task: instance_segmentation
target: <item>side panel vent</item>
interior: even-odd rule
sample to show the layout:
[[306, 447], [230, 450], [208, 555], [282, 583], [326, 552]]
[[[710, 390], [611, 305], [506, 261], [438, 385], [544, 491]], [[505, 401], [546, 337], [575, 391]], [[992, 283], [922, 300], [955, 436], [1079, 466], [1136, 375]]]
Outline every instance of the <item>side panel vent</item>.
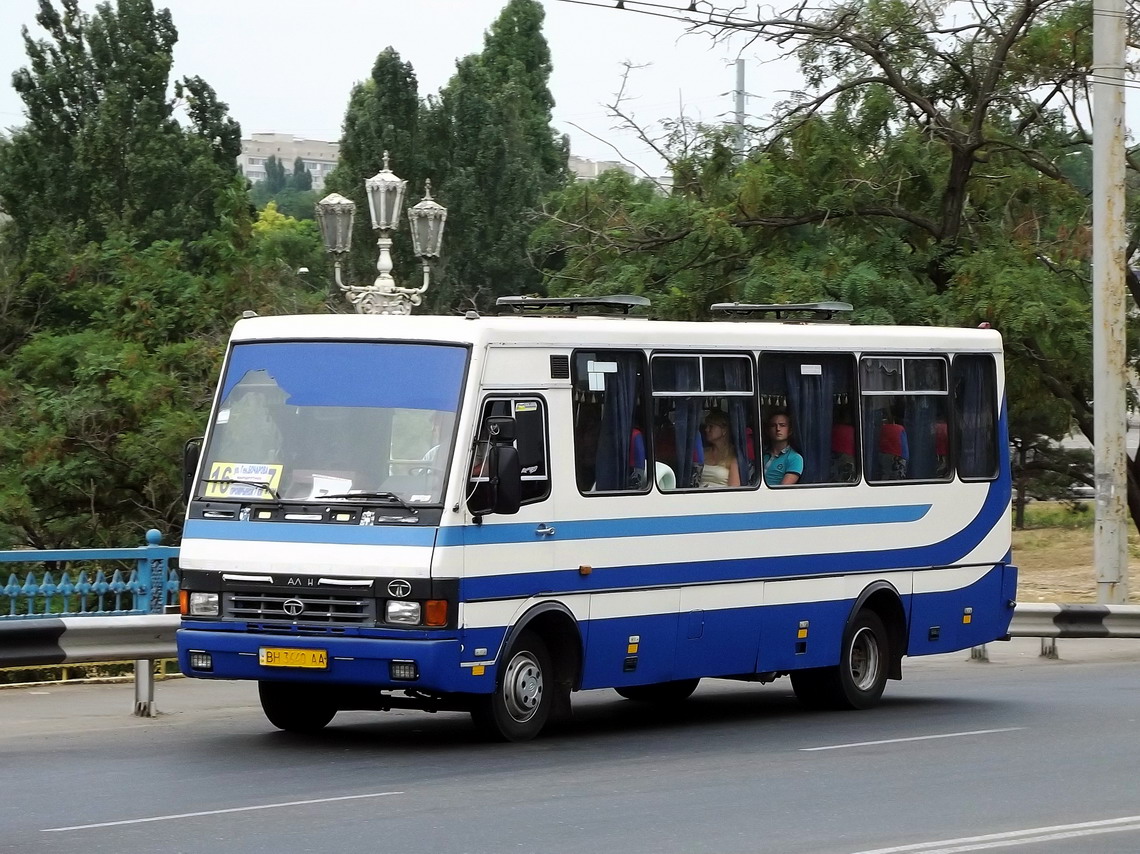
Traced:
[[552, 355], [550, 358], [550, 375], [551, 379], [570, 379], [570, 363], [569, 356], [563, 355]]

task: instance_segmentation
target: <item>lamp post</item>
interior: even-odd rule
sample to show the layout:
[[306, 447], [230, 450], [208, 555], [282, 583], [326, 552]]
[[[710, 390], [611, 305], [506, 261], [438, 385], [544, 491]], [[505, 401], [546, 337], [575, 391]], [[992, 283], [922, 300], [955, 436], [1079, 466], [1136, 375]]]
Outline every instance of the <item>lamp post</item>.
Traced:
[[333, 255], [336, 283], [359, 314], [410, 315], [412, 307], [421, 304], [423, 295], [430, 283], [431, 260], [439, 257], [447, 211], [430, 197], [430, 180], [426, 186], [424, 199], [408, 211], [414, 252], [421, 262], [423, 271], [422, 285], [417, 288], [399, 287], [392, 275], [391, 234], [398, 226], [402, 202], [407, 182], [394, 174], [388, 166], [388, 152], [384, 151], [383, 169], [365, 182], [373, 228], [379, 232], [378, 243], [377, 279], [369, 286], [346, 284], [342, 281], [341, 263], [350, 248], [352, 226], [355, 215], [355, 203], [338, 194], [330, 194], [316, 204], [316, 214], [327, 251]]

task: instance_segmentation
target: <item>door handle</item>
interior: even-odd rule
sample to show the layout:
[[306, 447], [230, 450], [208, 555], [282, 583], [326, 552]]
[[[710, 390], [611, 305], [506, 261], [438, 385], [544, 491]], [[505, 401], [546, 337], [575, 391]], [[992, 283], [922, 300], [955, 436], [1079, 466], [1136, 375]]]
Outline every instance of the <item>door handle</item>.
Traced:
[[537, 526], [535, 533], [539, 536], [551, 536], [555, 534], [555, 528], [544, 523]]

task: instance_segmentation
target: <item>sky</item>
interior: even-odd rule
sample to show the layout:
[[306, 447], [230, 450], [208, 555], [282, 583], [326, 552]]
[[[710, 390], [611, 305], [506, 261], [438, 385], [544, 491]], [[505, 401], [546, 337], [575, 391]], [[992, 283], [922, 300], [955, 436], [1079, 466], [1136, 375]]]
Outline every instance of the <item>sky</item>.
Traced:
[[[170, 8], [179, 35], [173, 76], [200, 75], [216, 90], [246, 135], [256, 132], [281, 132], [312, 139], [338, 141], [351, 86], [367, 77], [378, 52], [391, 45], [416, 71], [421, 96], [439, 91], [453, 75], [457, 59], [481, 51], [484, 37], [506, 0], [158, 0], [156, 6]], [[571, 153], [594, 160], [631, 160], [649, 176], [662, 175], [663, 163], [630, 132], [617, 130], [606, 108], [622, 85], [623, 63], [637, 65], [626, 86], [626, 108], [645, 129], [654, 131], [662, 120], [682, 115], [710, 124], [732, 119], [737, 57], [745, 59], [749, 115], [763, 115], [798, 82], [793, 66], [764, 63], [756, 45], [739, 54], [740, 41], [715, 44], [708, 35], [686, 34], [684, 24], [627, 11], [543, 0], [546, 11], [545, 35], [551, 47], [553, 70], [550, 87], [556, 101], [552, 123], [571, 138]], [[10, 86], [11, 72], [27, 63], [20, 31], [22, 24], [42, 36], [34, 20], [36, 0], [0, 0], [0, 128], [22, 124], [22, 103]], [[93, 10], [95, 0], [81, 0], [82, 9]]]

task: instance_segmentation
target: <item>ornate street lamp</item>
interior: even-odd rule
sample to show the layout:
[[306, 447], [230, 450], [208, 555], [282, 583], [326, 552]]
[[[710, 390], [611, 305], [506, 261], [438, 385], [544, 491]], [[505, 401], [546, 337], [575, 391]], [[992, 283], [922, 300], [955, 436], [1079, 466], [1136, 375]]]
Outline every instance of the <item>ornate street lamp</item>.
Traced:
[[430, 259], [439, 259], [447, 210], [432, 199], [430, 192], [430, 179], [425, 181], [425, 191], [423, 200], [409, 210], [408, 214], [414, 253], [421, 261], [423, 273], [423, 282], [420, 291], [427, 291], [430, 279]]
[[399, 287], [392, 275], [391, 234], [398, 226], [406, 182], [391, 171], [386, 150], [383, 156], [383, 168], [365, 182], [373, 228], [379, 232], [378, 245], [377, 277], [371, 286], [345, 285], [341, 279], [342, 259], [351, 246], [351, 232], [355, 211], [355, 204], [334, 192], [317, 203], [317, 216], [327, 251], [334, 255], [335, 281], [359, 314], [410, 314], [412, 307], [421, 304], [423, 294], [429, 285], [430, 269], [429, 259], [439, 258], [446, 209], [430, 198], [430, 181], [422, 201], [408, 212], [414, 250], [423, 267], [423, 285], [418, 288]]
[[335, 279], [338, 286], [345, 291], [341, 278], [342, 261], [351, 248], [352, 232], [355, 216], [355, 203], [340, 194], [332, 193], [319, 201], [316, 205], [316, 215], [321, 234], [327, 250], [334, 258]]

